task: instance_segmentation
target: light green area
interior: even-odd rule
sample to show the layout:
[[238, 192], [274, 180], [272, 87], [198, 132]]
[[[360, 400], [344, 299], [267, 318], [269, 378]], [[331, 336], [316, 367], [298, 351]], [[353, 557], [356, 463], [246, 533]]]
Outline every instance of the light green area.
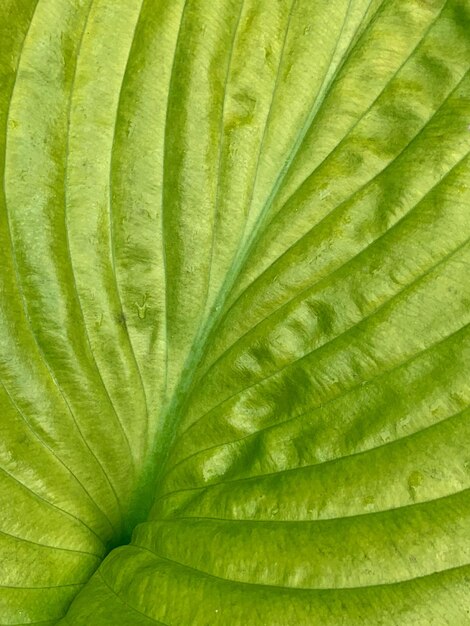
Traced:
[[467, 626], [470, 617], [470, 3], [459, 0], [2, 0], [0, 8], [0, 407], [0, 626]]

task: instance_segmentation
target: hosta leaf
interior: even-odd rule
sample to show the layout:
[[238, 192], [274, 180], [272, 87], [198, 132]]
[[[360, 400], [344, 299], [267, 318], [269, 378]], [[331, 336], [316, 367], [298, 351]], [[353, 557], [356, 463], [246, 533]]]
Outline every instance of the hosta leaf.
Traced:
[[0, 212], [0, 501], [0, 624], [83, 626], [361, 626], [463, 626], [470, 623], [470, 95], [470, 4], [459, 0], [4, 0], [0, 9], [0, 104], [2, 189]]

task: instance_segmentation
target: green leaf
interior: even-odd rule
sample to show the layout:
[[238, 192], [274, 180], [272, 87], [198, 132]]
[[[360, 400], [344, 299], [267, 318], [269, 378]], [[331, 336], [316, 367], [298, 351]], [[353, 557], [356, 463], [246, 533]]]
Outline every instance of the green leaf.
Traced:
[[0, 201], [0, 625], [84, 626], [464, 626], [470, 623], [470, 85], [470, 4], [462, 0], [3, 0], [0, 9], [0, 164], [3, 174]]

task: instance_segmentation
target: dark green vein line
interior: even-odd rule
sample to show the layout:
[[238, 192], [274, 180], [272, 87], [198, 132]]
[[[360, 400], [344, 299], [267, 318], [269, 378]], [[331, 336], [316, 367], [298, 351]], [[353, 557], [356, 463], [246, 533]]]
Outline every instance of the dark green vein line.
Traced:
[[0, 585], [0, 589], [16, 589], [24, 591], [41, 590], [53, 590], [62, 588], [73, 587], [83, 587], [85, 583], [69, 583], [65, 584], [50, 586], [22, 586], [4, 585]]
[[63, 614], [62, 616], [55, 618], [51, 620], [39, 621], [35, 621], [24, 623], [26, 622], [16, 623], [10, 623], [6, 624], [4, 623], [0, 623], [0, 626], [54, 626], [57, 622], [56, 620], [60, 619], [65, 616]]
[[333, 397], [320, 405], [315, 405], [302, 412], [287, 419], [262, 428], [240, 438], [220, 443], [198, 451], [179, 461], [169, 468], [167, 475], [176, 468], [191, 459], [210, 450], [242, 442], [251, 438], [257, 437], [262, 433], [279, 428], [280, 429], [288, 424], [306, 417], [311, 417], [333, 403], [337, 402], [358, 390], [361, 387], [365, 388], [378, 383], [376, 382], [407, 367], [411, 363], [438, 349], [457, 336], [470, 330], [470, 322], [463, 326], [449, 335], [433, 343], [425, 349], [413, 354], [395, 366], [358, 383], [350, 387], [340, 394]]
[[[368, 511], [332, 517], [320, 517], [308, 519], [304, 519], [240, 518], [225, 518], [202, 515], [190, 515], [186, 514], [169, 518], [153, 518], [149, 524], [177, 524], [188, 523], [188, 526], [195, 525], [200, 521], [217, 522], [221, 524], [245, 525], [274, 527], [289, 526], [287, 527], [298, 525], [299, 527], [312, 526], [313, 532], [317, 532], [318, 527], [330, 527], [338, 524], [347, 525], [355, 521], [362, 521], [366, 518], [370, 519], [387, 518], [400, 514], [406, 514], [410, 511], [428, 509], [442, 503], [449, 504], [460, 498], [467, 498], [470, 494], [470, 486], [432, 499], [427, 499], [373, 511]], [[210, 492], [212, 485], [204, 488], [180, 490], [174, 493], [183, 493], [201, 491]], [[247, 478], [238, 482], [250, 482]]]
[[208, 308], [207, 307], [210, 289], [211, 277], [213, 262], [215, 241], [215, 237], [220, 213], [220, 194], [221, 172], [221, 165], [224, 143], [224, 120], [227, 91], [237, 34], [240, 23], [244, 5], [244, 0], [241, 0], [238, 16], [234, 28], [228, 56], [227, 67], [223, 89], [223, 96], [219, 130], [218, 163], [217, 182], [216, 186], [215, 201], [210, 254], [210, 258], [208, 271], [207, 284], [206, 301], [204, 309]]
[[189, 431], [205, 417], [214, 413], [218, 408], [239, 395], [243, 394], [248, 390], [258, 386], [277, 376], [286, 369], [296, 366], [301, 362], [312, 357], [313, 355], [335, 343], [340, 339], [344, 339], [352, 330], [360, 326], [365, 326], [365, 323], [376, 317], [378, 312], [382, 312], [387, 308], [400, 301], [406, 293], [416, 288], [427, 277], [438, 268], [444, 265], [469, 244], [470, 238], [468, 238], [456, 248], [442, 257], [438, 262], [432, 265], [414, 281], [406, 285], [369, 314], [361, 319], [358, 323], [351, 326], [325, 343], [284, 366], [273, 373], [238, 391], [222, 401], [203, 414], [184, 431], [180, 433], [180, 437], [184, 435]]
[[[119, 113], [122, 101], [123, 90], [129, 69], [129, 63], [132, 53], [132, 48], [134, 44], [138, 27], [140, 22], [144, 0], [141, 0], [139, 12], [136, 21], [131, 41], [129, 45], [129, 52], [126, 64], [126, 68], [124, 72], [119, 90], [118, 100], [115, 114], [112, 141], [108, 185], [108, 204], [109, 230], [111, 261], [111, 265], [115, 288], [119, 304], [121, 310], [123, 310], [123, 304], [122, 295], [120, 290], [115, 259], [114, 227], [113, 195], [112, 193], [113, 183], [113, 167], [116, 135]], [[126, 325], [125, 326], [125, 332], [142, 391], [145, 403], [146, 419], [146, 432], [148, 433], [150, 415], [147, 395], [140, 367], [136, 356], [135, 349]]]
[[[186, 361], [184, 365], [182, 374], [176, 388], [176, 391], [170, 399], [166, 408], [166, 414], [173, 413], [178, 413], [187, 400], [185, 393], [190, 389], [193, 382], [193, 375], [205, 349], [205, 342], [213, 327], [213, 322], [212, 315], [209, 315], [204, 324], [200, 324], [199, 328]], [[273, 92], [269, 108], [267, 114], [267, 119], [269, 118], [280, 74], [280, 70], [290, 22], [294, 6], [297, 0], [291, 0], [291, 2], [285, 34], [280, 55], [280, 59], [274, 83]], [[217, 302], [224, 296], [225, 282], [219, 290], [213, 310], [218, 308]], [[166, 437], [174, 439], [175, 433], [175, 429], [168, 425]], [[167, 459], [165, 458], [162, 462], [161, 468], [163, 469]], [[175, 66], [176, 52], [173, 62], [173, 75]], [[162, 219], [164, 225], [164, 212], [162, 209]], [[166, 122], [166, 129], [169, 135], [168, 125]], [[262, 144], [266, 128], [264, 128], [263, 137], [261, 143]], [[164, 171], [165, 165], [166, 158], [164, 158]], [[177, 38], [180, 38], [181, 30]], [[164, 276], [168, 277], [166, 271]], [[168, 107], [167, 109], [167, 119], [168, 117]], [[257, 158], [260, 159], [260, 153]], [[165, 189], [165, 180], [163, 186]]]
[[[430, 32], [444, 10], [444, 6], [439, 12], [435, 19], [431, 23], [420, 40], [412, 51], [386, 83], [379, 94], [372, 102], [362, 115], [330, 153], [324, 158], [311, 175], [325, 163], [337, 150], [365, 116], [372, 108], [389, 85], [399, 73], [420, 46], [424, 37]], [[217, 320], [215, 330], [226, 317], [229, 311], [234, 307], [244, 294], [265, 272], [260, 275], [241, 292]], [[368, 26], [361, 35], [361, 38], [368, 30], [370, 26], [380, 13], [385, 3], [382, 3]], [[287, 204], [295, 194], [295, 191], [284, 204]], [[277, 262], [276, 258], [270, 266]], [[306, 181], [297, 188], [299, 189]], [[258, 242], [254, 241], [253, 246]], [[356, 42], [354, 47], [359, 43]], [[269, 270], [268, 266], [265, 271]], [[274, 216], [274, 220], [278, 216]], [[271, 222], [267, 226], [268, 229]]]
[[[204, 355], [209, 339], [217, 329], [222, 316], [215, 314], [219, 309], [222, 314], [224, 312], [221, 303], [225, 302], [230, 292], [234, 285], [234, 281], [239, 274], [251, 249], [251, 244], [243, 247], [244, 251], [238, 255], [241, 259], [235, 258], [225, 280], [220, 289], [211, 313], [204, 324], [194, 342], [183, 371], [183, 376], [186, 380], [181, 379], [179, 393], [176, 393], [168, 404], [167, 413], [171, 412], [176, 413], [181, 412], [184, 408], [187, 400], [182, 399], [182, 394], [193, 388], [194, 383], [194, 379], [188, 372], [196, 370], [196, 366]], [[293, 0], [289, 17], [289, 23], [294, 4], [297, 0]], [[382, 3], [376, 13], [377, 15], [385, 3]], [[281, 59], [278, 68], [278, 77], [282, 60], [282, 52]], [[350, 4], [349, 3], [345, 18], [349, 11]], [[359, 38], [354, 44], [354, 46], [358, 44]], [[272, 102], [268, 114], [268, 118], [272, 106]], [[288, 26], [285, 35], [287, 37]], [[341, 28], [344, 29], [344, 22]], [[366, 33], [366, 28], [362, 34]], [[284, 170], [280, 174], [284, 175]]]
[[[93, 557], [101, 561], [103, 555], [87, 551], [75, 549], [76, 548], [67, 548], [59, 546], [49, 545], [51, 544], [45, 544], [18, 536], [8, 532], [0, 530], [0, 535], [10, 538], [18, 542], [23, 543], [30, 545], [36, 546], [50, 550], [65, 552], [76, 554], [82, 554], [88, 557], [89, 556]], [[21, 486], [27, 488], [22, 482]], [[63, 509], [61, 509], [64, 513]]]
[[237, 483], [253, 482], [281, 475], [300, 473], [306, 470], [315, 470], [321, 471], [326, 467], [330, 467], [338, 464], [342, 464], [346, 461], [353, 460], [360, 458], [365, 458], [371, 453], [376, 453], [377, 451], [388, 450], [405, 445], [417, 437], [434, 430], [438, 431], [443, 426], [454, 420], [468, 414], [470, 417], [470, 406], [466, 406], [465, 408], [423, 428], [417, 430], [402, 437], [359, 451], [346, 454], [340, 456], [315, 463], [310, 463], [294, 467], [288, 467], [281, 470], [231, 479], [227, 479], [187, 489], [182, 489], [166, 493], [165, 498], [176, 493], [183, 493], [187, 491], [211, 489], [215, 487]]
[[162, 250], [163, 268], [165, 280], [165, 313], [164, 317], [165, 323], [165, 368], [164, 399], [167, 402], [168, 388], [169, 346], [169, 329], [170, 321], [168, 311], [168, 295], [169, 285], [168, 266], [166, 245], [167, 237], [165, 237], [165, 200], [166, 194], [165, 189], [167, 185], [167, 174], [168, 166], [167, 159], [169, 139], [171, 135], [171, 130], [168, 125], [170, 98], [173, 82], [174, 84], [178, 48], [181, 42], [183, 22], [188, 4], [188, 0], [183, 0], [183, 2], [173, 55], [170, 75], [168, 96], [166, 105], [165, 118], [163, 123], [164, 129], [164, 136], [162, 174], [162, 198], [161, 219], [162, 241]]
[[[260, 168], [264, 146], [271, 117], [276, 97], [279, 87], [281, 76], [281, 70], [283, 65], [287, 42], [291, 24], [292, 17], [298, 0], [291, 0], [291, 4], [288, 16], [283, 40], [276, 74], [274, 80], [273, 89], [268, 109], [258, 152], [257, 156], [257, 160], [253, 177], [253, 183], [251, 187], [250, 198], [248, 202], [244, 227], [240, 240], [242, 243], [245, 235], [247, 224], [252, 208], [252, 203]], [[234, 261], [236, 263], [237, 256], [236, 254]]]
[[[285, 250], [258, 275], [255, 280], [239, 293], [236, 298], [225, 311], [220, 321], [226, 318], [229, 312], [237, 306], [246, 292], [254, 287], [259, 280], [260, 282], [268, 272], [290, 252], [313, 234], [317, 229], [334, 215], [338, 209], [347, 205], [352, 199], [358, 195], [377, 180], [392, 167], [396, 166], [397, 161], [406, 154], [410, 147], [420, 138], [427, 128], [429, 124], [441, 111], [448, 101], [460, 87], [462, 83], [468, 76], [469, 72], [467, 71], [452, 89], [438, 108], [434, 111], [432, 115], [421, 128], [388, 164], [371, 178], [354, 191], [352, 195], [341, 202], [325, 215], [321, 220], [316, 223], [299, 239], [291, 246]], [[288, 300], [249, 330], [238, 338], [234, 343], [224, 349], [224, 351], [203, 373], [200, 379], [206, 374], [221, 357], [238, 343], [238, 341], [248, 334], [261, 323], [293, 301], [294, 301], [317, 283], [314, 283], [297, 294], [292, 299]]]
[[[265, 234], [272, 222], [280, 218], [292, 200], [303, 187], [324, 164], [336, 153], [373, 108], [383, 95], [390, 85], [397, 77], [405, 66], [409, 63], [418, 50], [422, 47], [427, 36], [431, 32], [442, 15], [446, 6], [446, 2], [436, 16], [430, 23], [411, 52], [402, 62], [388, 80], [377, 95], [353, 124], [347, 132], [335, 146], [321, 161], [309, 175], [304, 179], [285, 201], [279, 212], [275, 215], [272, 218], [266, 225]], [[394, 157], [394, 161], [401, 153]], [[379, 8], [378, 14], [382, 6]]]
[[158, 626], [170, 626], [170, 625], [154, 619], [149, 616], [127, 602], [117, 593], [107, 581], [104, 576], [100, 568], [97, 573], [102, 581], [112, 594], [125, 606], [129, 608]]
[[[223, 352], [211, 363], [198, 379], [199, 384], [224, 357], [228, 353], [244, 339], [269, 319], [292, 304], [301, 301], [312, 293], [319, 285], [324, 284], [363, 254], [368, 251], [370, 247], [376, 244], [386, 237], [409, 218], [409, 217], [428, 195], [429, 191], [432, 191], [469, 156], [467, 152], [448, 172], [433, 185], [427, 193], [420, 198], [418, 202], [409, 208], [394, 224], [366, 246], [328, 274], [321, 277], [284, 302], [278, 307], [270, 311], [267, 315], [239, 337], [231, 344], [224, 348]], [[263, 271], [249, 287], [253, 287], [272, 267], [303, 241], [311, 236], [313, 232], [333, 216], [340, 208], [348, 205], [354, 197], [358, 195], [366, 188], [374, 182], [391, 167], [396, 165], [397, 159], [405, 154], [419, 137], [434, 116], [440, 109], [434, 114], [402, 150], [397, 157], [365, 184], [355, 191], [353, 195], [340, 203], [318, 222], [292, 246], [281, 254], [275, 261]], [[248, 289], [245, 289], [234, 303], [227, 309], [226, 314], [234, 307]], [[455, 88], [456, 91], [464, 79], [468, 76], [468, 71]], [[452, 97], [453, 91], [448, 97]], [[445, 102], [440, 106], [444, 107]]]
[[370, 585], [343, 587], [291, 587], [283, 585], [242, 581], [222, 577], [186, 564], [176, 560], [162, 555], [149, 549], [139, 545], [133, 547], [150, 553], [158, 560], [169, 562], [175, 564], [178, 568], [187, 569], [196, 572], [198, 575], [221, 581], [226, 584], [239, 586], [263, 588], [281, 590], [283, 589], [292, 592], [331, 592], [361, 590], [376, 588], [390, 587], [394, 585], [400, 585], [404, 583], [410, 583], [416, 580], [430, 577], [456, 570], [469, 567], [468, 563], [453, 567], [432, 572], [423, 576], [409, 578], [397, 580], [387, 583], [381, 583]]
[[[306, 120], [297, 136], [290, 153], [276, 179], [268, 197], [260, 211], [254, 228], [235, 258], [228, 276], [227, 284], [222, 287], [225, 299], [229, 296], [235, 284], [234, 278], [239, 275], [264, 225], [264, 221], [283, 182], [292, 165], [309, 129], [320, 109], [323, 101], [333, 85], [341, 66], [341, 61], [333, 74], [328, 84], [329, 73], [337, 51], [341, 37], [348, 19], [353, 0], [349, 0], [342, 25], [333, 51], [331, 56], [330, 63], [319, 91], [316, 96]], [[257, 180], [262, 151], [279, 78], [283, 54], [280, 61], [279, 69], [272, 101], [265, 127], [259, 154], [257, 167], [255, 173], [251, 198], [252, 200]], [[343, 60], [352, 51], [348, 48], [343, 56]], [[286, 38], [284, 42], [284, 47], [286, 42], [289, 28], [289, 23], [286, 29]], [[292, 12], [296, 0], [294, 0], [291, 11]], [[377, 12], [378, 14], [382, 6], [381, 4]], [[220, 318], [216, 322], [218, 326]], [[370, 0], [368, 7], [372, 4]]]

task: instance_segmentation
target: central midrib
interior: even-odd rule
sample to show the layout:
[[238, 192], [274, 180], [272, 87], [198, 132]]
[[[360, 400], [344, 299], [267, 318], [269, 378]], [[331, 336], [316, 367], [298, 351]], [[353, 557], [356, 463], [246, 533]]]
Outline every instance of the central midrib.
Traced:
[[[225, 316], [225, 306], [248, 259], [262, 232], [271, 208], [290, 170], [306, 136], [347, 58], [351, 48], [357, 43], [357, 37], [352, 37], [336, 67], [332, 69], [339, 43], [350, 13], [351, 3], [348, 3], [336, 43], [320, 89], [294, 141], [290, 152], [273, 184], [261, 209], [251, 231], [245, 237], [245, 241], [236, 253], [207, 317], [201, 323], [190, 349], [179, 380], [172, 395], [162, 408], [160, 420], [162, 426], [155, 438], [152, 448], [151, 459], [158, 457], [159, 462], [153, 474], [155, 488], [152, 509], [161, 496], [162, 479], [166, 472], [170, 453], [176, 439], [180, 419], [191, 399], [191, 395], [199, 373], [199, 368], [211, 343], [212, 338]], [[276, 80], [271, 105], [266, 122], [267, 128], [278, 85]], [[260, 158], [263, 148], [264, 136], [260, 146]], [[257, 173], [254, 178], [253, 191], [256, 186]], [[363, 25], [361, 20], [358, 29]], [[280, 67], [283, 59], [281, 54]]]

